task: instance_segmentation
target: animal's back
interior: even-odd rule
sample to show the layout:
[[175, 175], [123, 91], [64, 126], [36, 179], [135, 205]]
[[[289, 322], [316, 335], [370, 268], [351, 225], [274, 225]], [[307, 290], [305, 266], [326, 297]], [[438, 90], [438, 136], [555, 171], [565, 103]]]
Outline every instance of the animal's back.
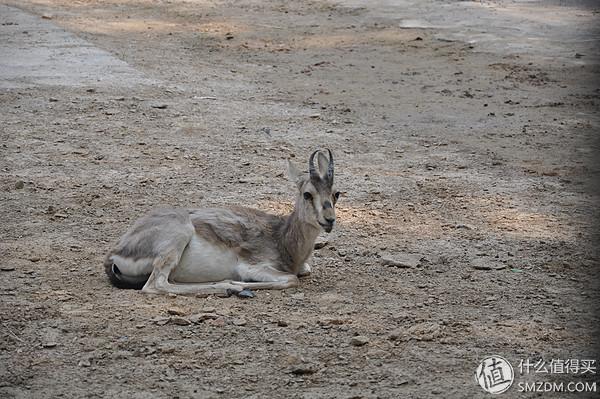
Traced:
[[276, 237], [281, 227], [285, 221], [284, 217], [270, 214], [255, 209], [242, 207], [233, 207], [229, 208], [207, 208], [190, 210], [190, 218], [195, 230], [196, 235], [215, 244], [234, 250], [242, 259], [251, 263], [257, 260], [271, 259], [277, 256], [278, 250], [276, 243]]

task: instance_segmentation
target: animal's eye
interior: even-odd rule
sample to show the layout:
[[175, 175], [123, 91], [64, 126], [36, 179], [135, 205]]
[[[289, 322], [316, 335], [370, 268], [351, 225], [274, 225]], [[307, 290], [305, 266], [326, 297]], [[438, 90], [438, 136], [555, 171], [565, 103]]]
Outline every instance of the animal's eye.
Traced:
[[304, 192], [303, 196], [305, 200], [312, 200], [312, 198], [313, 198], [311, 193], [309, 192]]
[[336, 202], [339, 198], [341, 193], [338, 191], [339, 192], [335, 192], [334, 195]]

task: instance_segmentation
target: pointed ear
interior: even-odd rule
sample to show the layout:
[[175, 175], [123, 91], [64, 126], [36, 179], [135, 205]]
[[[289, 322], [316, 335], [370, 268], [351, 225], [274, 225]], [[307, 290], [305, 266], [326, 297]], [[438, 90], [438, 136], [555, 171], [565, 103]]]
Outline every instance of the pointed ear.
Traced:
[[318, 155], [317, 159], [319, 175], [323, 178], [327, 175], [329, 161], [325, 155], [321, 152], [319, 152]]
[[290, 181], [299, 187], [301, 186], [303, 175], [298, 168], [292, 161], [288, 159], [288, 177]]

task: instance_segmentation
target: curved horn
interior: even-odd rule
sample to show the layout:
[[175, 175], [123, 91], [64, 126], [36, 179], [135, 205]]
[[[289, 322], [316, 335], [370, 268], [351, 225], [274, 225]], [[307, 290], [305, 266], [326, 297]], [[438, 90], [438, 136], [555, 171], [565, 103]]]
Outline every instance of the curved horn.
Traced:
[[329, 162], [327, 174], [327, 179], [330, 185], [333, 184], [334, 170], [334, 162], [332, 153], [330, 149], [327, 149], [327, 150], [329, 154]]
[[309, 159], [309, 175], [311, 179], [318, 179], [319, 177], [318, 173], [316, 171], [314, 163], [314, 159], [315, 155], [320, 151], [316, 150], [311, 155]]

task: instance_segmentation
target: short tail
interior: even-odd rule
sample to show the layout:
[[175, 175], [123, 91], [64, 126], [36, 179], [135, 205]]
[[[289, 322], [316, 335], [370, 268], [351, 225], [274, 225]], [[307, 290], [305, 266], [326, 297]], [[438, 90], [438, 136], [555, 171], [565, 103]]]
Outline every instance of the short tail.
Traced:
[[110, 258], [110, 256], [107, 256], [104, 263], [105, 271], [110, 281], [115, 287], [123, 289], [142, 289], [146, 283], [150, 275], [131, 276], [122, 274], [118, 267]]

